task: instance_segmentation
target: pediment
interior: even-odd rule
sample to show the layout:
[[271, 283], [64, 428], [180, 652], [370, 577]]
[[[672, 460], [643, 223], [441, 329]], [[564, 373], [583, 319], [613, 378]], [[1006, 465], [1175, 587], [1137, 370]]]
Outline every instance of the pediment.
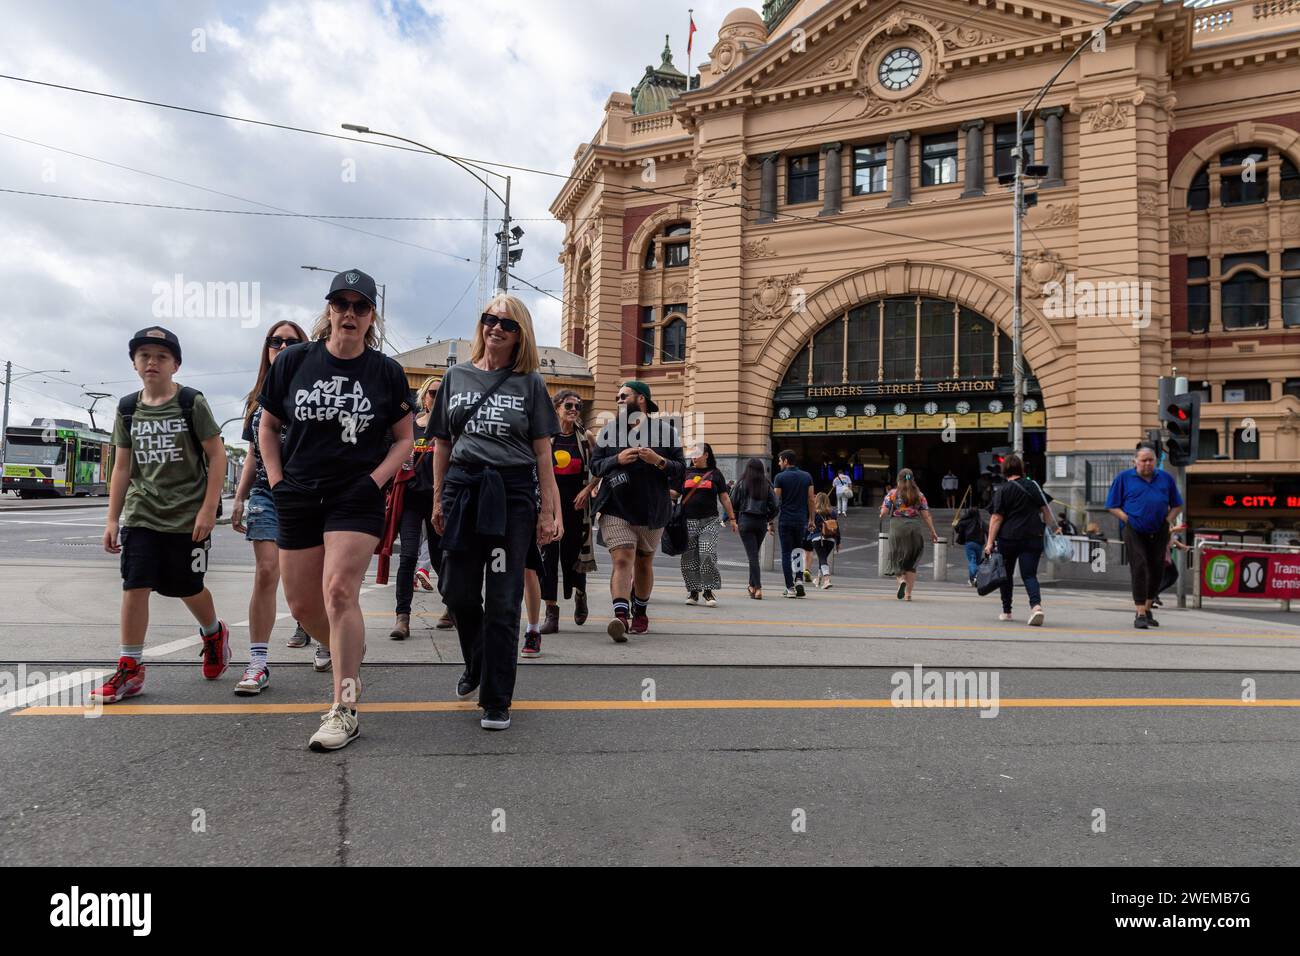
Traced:
[[797, 24], [782, 24], [777, 34], [725, 77], [691, 98], [779, 96], [811, 86], [852, 88], [861, 85], [864, 70], [873, 67], [872, 57], [883, 47], [908, 41], [924, 46], [927, 57], [943, 72], [973, 58], [1000, 59], [1027, 46], [1044, 48], [1060, 42], [1062, 33], [1083, 24], [1100, 24], [1110, 13], [1104, 6], [1084, 0], [1053, 0], [1014, 4], [993, 0], [835, 0]]

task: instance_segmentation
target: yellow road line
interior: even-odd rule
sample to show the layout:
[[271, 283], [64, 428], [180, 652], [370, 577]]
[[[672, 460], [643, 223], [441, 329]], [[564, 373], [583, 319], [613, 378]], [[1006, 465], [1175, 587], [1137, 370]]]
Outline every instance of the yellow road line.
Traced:
[[[897, 704], [889, 698], [871, 699], [695, 699], [644, 701], [638, 700], [522, 700], [511, 703], [514, 711], [644, 711], [669, 710], [783, 710], [942, 708], [982, 708], [978, 701]], [[1245, 701], [1235, 698], [1011, 698], [996, 701], [1001, 708], [1133, 708], [1188, 707], [1300, 708], [1300, 698]], [[103, 707], [104, 715], [137, 716], [187, 716], [322, 713], [328, 705], [322, 702], [302, 703], [212, 704], [119, 704]], [[472, 712], [479, 708], [472, 702], [397, 701], [363, 703], [357, 708], [368, 713], [409, 713]], [[17, 711], [13, 716], [83, 716], [87, 708], [72, 706], [36, 706]]]

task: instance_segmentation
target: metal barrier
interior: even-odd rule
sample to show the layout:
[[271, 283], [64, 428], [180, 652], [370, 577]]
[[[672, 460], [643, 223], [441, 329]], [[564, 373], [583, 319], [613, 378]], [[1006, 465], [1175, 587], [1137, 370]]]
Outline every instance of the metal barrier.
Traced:
[[[1231, 597], [1261, 601], [1281, 601], [1283, 610], [1291, 611], [1291, 598], [1268, 592], [1279, 584], [1290, 585], [1290, 591], [1300, 598], [1300, 549], [1293, 545], [1258, 545], [1237, 541], [1214, 541], [1199, 537], [1191, 550], [1193, 578], [1192, 607], [1200, 607], [1202, 598]], [[1248, 589], [1244, 591], [1238, 582], [1243, 580], [1239, 570], [1249, 567], [1243, 562], [1229, 560], [1219, 579], [1224, 582], [1222, 589], [1210, 587], [1215, 593], [1203, 594], [1204, 573], [1204, 554], [1206, 550], [1233, 553], [1262, 555], [1267, 561], [1250, 563], [1259, 568], [1260, 580], [1243, 581]], [[1288, 561], [1280, 563], [1270, 560], [1275, 557], [1286, 557]]]

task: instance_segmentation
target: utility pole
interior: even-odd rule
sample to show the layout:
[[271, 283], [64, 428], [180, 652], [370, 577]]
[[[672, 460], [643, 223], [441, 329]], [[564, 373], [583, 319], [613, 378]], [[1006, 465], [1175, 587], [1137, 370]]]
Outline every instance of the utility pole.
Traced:
[[498, 269], [497, 291], [502, 293], [506, 292], [508, 285], [508, 275], [510, 260], [510, 231], [511, 225], [510, 210], [511, 178], [506, 176], [503, 218], [500, 236], [500, 259]]
[[1013, 195], [1014, 278], [1013, 299], [1013, 428], [1012, 441], [1013, 453], [1023, 457], [1023, 420], [1024, 380], [1022, 338], [1022, 279], [1023, 245], [1022, 227], [1024, 192], [1023, 109], [1017, 111], [1015, 144], [1013, 149], [1015, 161], [1015, 175]]
[[[1177, 606], [1181, 609], [1186, 608], [1187, 584], [1188, 571], [1191, 566], [1190, 562], [1179, 558], [1177, 549], [1172, 549], [1171, 557], [1175, 562], [1175, 566], [1182, 565], [1177, 581]], [[1188, 504], [1187, 469], [1185, 465], [1178, 465], [1175, 469], [1175, 478], [1180, 497], [1183, 503], [1181, 517], [1184, 524], [1188, 524]], [[1187, 394], [1189, 390], [1188, 379], [1184, 376], [1178, 376], [1174, 367], [1174, 396]], [[1195, 451], [1198, 435], [1192, 434], [1192, 447]], [[1186, 537], [1191, 538], [1189, 525], [1189, 533]]]

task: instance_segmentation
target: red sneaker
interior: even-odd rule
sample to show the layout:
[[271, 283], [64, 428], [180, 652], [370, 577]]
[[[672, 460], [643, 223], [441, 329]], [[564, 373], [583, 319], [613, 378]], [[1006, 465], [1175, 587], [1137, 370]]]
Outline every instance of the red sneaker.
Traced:
[[130, 657], [120, 657], [117, 671], [99, 687], [92, 690], [89, 696], [103, 704], [110, 704], [142, 693], [146, 667]]
[[224, 621], [218, 620], [219, 628], [217, 633], [209, 637], [203, 637], [203, 647], [201, 652], [203, 676], [209, 680], [215, 680], [221, 677], [226, 670], [232, 654], [228, 629]]
[[637, 613], [632, 616], [630, 629], [633, 634], [642, 634], [648, 632], [648, 615], [645, 613]]

